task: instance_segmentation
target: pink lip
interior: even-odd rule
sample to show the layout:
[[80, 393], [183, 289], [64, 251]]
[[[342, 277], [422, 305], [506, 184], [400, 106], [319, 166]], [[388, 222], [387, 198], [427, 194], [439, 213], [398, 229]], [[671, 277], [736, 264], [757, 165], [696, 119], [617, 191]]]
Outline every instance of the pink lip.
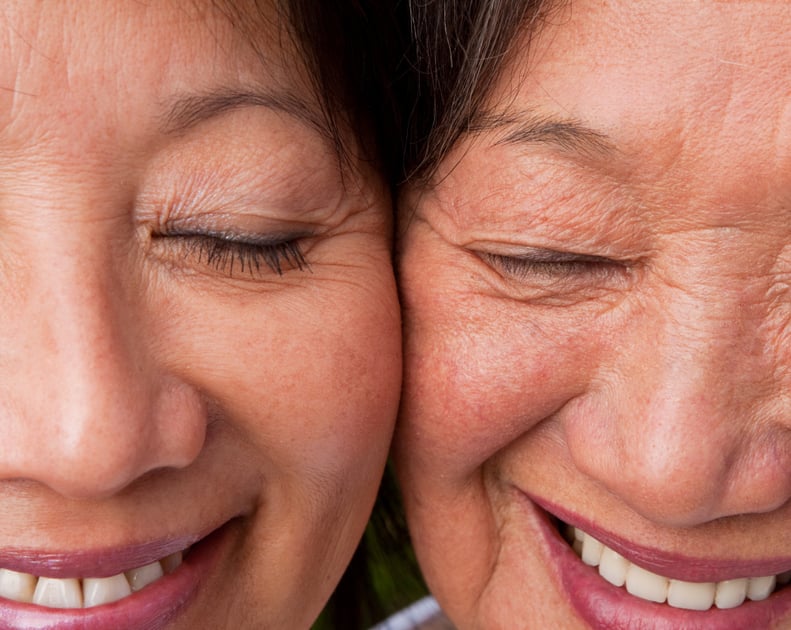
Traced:
[[[649, 628], [653, 630], [742, 630], [746, 628], [769, 628], [791, 614], [791, 589], [785, 589], [760, 602], [749, 602], [730, 610], [712, 609], [702, 612], [677, 609], [664, 604], [655, 604], [630, 595], [624, 588], [615, 587], [599, 576], [596, 570], [581, 562], [550, 521], [550, 513], [565, 521], [564, 515], [573, 523], [579, 523], [582, 529], [589, 531], [590, 524], [585, 524], [578, 518], [541, 499], [536, 499], [518, 491], [528, 512], [528, 518], [535, 518], [539, 524], [555, 574], [571, 605], [588, 625], [597, 630], [631, 630], [635, 628]], [[673, 554], [661, 554], [643, 547], [651, 557], [665, 561], [672, 560], [672, 567], [678, 567], [685, 557]], [[728, 563], [728, 575], [733, 576], [744, 568], [744, 564], [715, 561], [712, 565], [718, 572]], [[619, 541], [621, 550], [633, 550], [635, 545]], [[592, 526], [594, 536], [600, 535], [601, 531]], [[760, 567], [768, 567], [769, 563], [760, 563]], [[759, 566], [754, 563], [747, 564], [752, 567]]]
[[[136, 629], [161, 630], [184, 610], [197, 593], [204, 577], [209, 574], [230, 541], [227, 524], [195, 543], [179, 568], [145, 588], [118, 602], [86, 609], [52, 609], [0, 599], [0, 627], [9, 630], [131, 630]], [[4, 553], [2, 559], [10, 558], [22, 571], [38, 575], [32, 568], [51, 576], [84, 575], [99, 577], [116, 574], [126, 569], [141, 566], [190, 545], [188, 537], [113, 551], [104, 559], [99, 552], [87, 552], [76, 554], [49, 554], [33, 558], [31, 552]]]

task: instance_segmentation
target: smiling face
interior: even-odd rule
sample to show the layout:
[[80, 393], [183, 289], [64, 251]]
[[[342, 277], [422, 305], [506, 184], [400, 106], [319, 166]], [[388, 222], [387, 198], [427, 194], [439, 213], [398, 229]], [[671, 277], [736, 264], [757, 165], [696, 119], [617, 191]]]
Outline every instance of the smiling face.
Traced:
[[[321, 110], [299, 56], [292, 49], [274, 8], [261, 21], [255, 52], [244, 34], [215, 9], [192, 3], [58, 5], [23, 2], [5, 4], [0, 29], [0, 280], [0, 507], [0, 624], [4, 627], [297, 628], [309, 626], [333, 589], [363, 530], [385, 460], [400, 386], [399, 316], [390, 261], [390, 218], [385, 187], [361, 162], [340, 173], [340, 161], [322, 127]], [[62, 608], [119, 599], [118, 603], [70, 613]]]
[[[791, 621], [791, 590], [778, 590], [763, 601], [739, 605], [743, 598], [762, 600], [774, 589], [776, 575], [791, 569], [791, 432], [789, 321], [791, 146], [791, 8], [787, 3], [719, 2], [675, 4], [574, 1], [542, 28], [528, 55], [523, 48], [505, 67], [489, 102], [489, 125], [474, 136], [466, 136], [440, 167], [433, 186], [404, 194], [400, 269], [405, 309], [405, 394], [395, 453], [415, 546], [429, 585], [451, 618], [462, 628], [701, 628], [787, 627]], [[572, 550], [567, 524], [595, 537], [574, 545], [598, 570], [585, 565]]]

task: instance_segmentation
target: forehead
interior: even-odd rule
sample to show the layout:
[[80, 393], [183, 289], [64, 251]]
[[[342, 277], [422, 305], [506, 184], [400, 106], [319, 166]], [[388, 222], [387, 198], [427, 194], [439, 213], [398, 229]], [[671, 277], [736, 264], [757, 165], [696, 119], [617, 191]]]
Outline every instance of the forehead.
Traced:
[[4, 2], [0, 22], [0, 115], [4, 123], [12, 122], [20, 110], [35, 109], [37, 103], [51, 107], [63, 98], [63, 114], [74, 115], [79, 109], [74, 102], [85, 101], [85, 112], [96, 112], [104, 101], [113, 100], [120, 116], [141, 108], [159, 106], [171, 95], [208, 88], [263, 84], [296, 92], [306, 100], [310, 96], [304, 76], [304, 64], [284, 31], [286, 27], [273, 5], [261, 1], [255, 10], [243, 9], [236, 3], [167, 1], [148, 3], [127, 1], [110, 3], [99, 0], [88, 0], [80, 3]]
[[[688, 203], [692, 194], [711, 208], [726, 203], [744, 208], [756, 201], [756, 173], [786, 190], [791, 186], [791, 51], [787, 41], [791, 26], [791, 3], [779, 2], [729, 2], [704, 0], [691, 3], [572, 0], [548, 18], [528, 48], [522, 41], [514, 49], [487, 104], [494, 119], [527, 121], [528, 132], [506, 128], [474, 141], [486, 151], [501, 151], [503, 137], [522, 138], [508, 151], [522, 151], [533, 159], [549, 155], [554, 163], [580, 165], [639, 190], [643, 183], [651, 195], [670, 197], [682, 179], [689, 195], [676, 195], [678, 204]], [[611, 152], [591, 150], [591, 138]], [[575, 135], [574, 125], [583, 130], [577, 143], [567, 141]]]
[[[791, 26], [791, 4], [779, 2], [702, 2], [688, 3], [572, 0], [540, 33], [529, 55], [519, 55], [505, 80], [520, 80], [520, 104], [535, 108], [547, 108], [580, 120], [594, 120], [600, 129], [617, 137], [628, 121], [628, 128], [672, 136], [705, 136], [712, 140], [712, 126], [740, 128], [750, 124], [770, 132], [788, 124], [791, 89], [791, 48], [788, 44], [788, 33]], [[723, 150], [731, 152], [728, 146], [719, 146]]]

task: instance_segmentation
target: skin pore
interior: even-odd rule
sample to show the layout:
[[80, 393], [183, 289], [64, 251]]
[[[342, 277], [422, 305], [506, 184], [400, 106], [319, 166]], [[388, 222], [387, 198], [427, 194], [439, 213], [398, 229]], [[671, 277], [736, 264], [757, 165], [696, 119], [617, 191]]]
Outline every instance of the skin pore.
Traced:
[[[517, 41], [489, 98], [477, 132], [465, 135], [440, 166], [431, 184], [406, 190], [401, 206], [400, 265], [405, 325], [405, 389], [395, 456], [417, 554], [429, 587], [458, 628], [702, 628], [787, 627], [791, 622], [789, 591], [781, 588], [761, 601], [695, 610], [679, 602], [694, 588], [677, 582], [748, 585], [742, 578], [770, 578], [790, 570], [791, 418], [788, 334], [788, 278], [791, 265], [788, 192], [791, 188], [791, 50], [786, 43], [791, 13], [788, 4], [759, 2], [642, 3], [574, 1], [541, 27], [529, 51]], [[656, 603], [609, 582], [572, 553], [563, 523], [576, 526], [659, 578], [672, 602]]]
[[0, 20], [0, 180], [0, 435], [0, 583], [13, 572], [64, 580], [112, 576], [184, 550], [182, 566], [118, 603], [70, 612], [58, 593], [53, 608], [0, 598], [0, 626], [21, 627], [306, 628], [315, 619], [341, 574], [363, 530], [385, 461], [400, 388], [400, 325], [391, 261], [389, 194], [345, 129], [348, 161], [337, 156], [303, 63], [275, 6], [258, 6], [272, 20], [263, 20], [254, 46], [212, 3], [39, 3], [5, 2]]

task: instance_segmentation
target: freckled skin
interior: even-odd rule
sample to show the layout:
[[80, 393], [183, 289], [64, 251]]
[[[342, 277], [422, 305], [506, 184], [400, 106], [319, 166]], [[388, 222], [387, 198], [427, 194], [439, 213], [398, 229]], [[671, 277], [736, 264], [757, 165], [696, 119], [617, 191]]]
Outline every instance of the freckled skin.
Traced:
[[[559, 583], [533, 518], [525, 518], [524, 494], [545, 498], [631, 541], [699, 558], [768, 559], [789, 548], [788, 522], [791, 473], [788, 279], [791, 268], [788, 192], [791, 188], [791, 49], [786, 43], [791, 11], [787, 3], [705, 2], [693, 5], [580, 1], [543, 26], [529, 53], [515, 54], [490, 97], [491, 108], [578, 122], [608, 137], [610, 153], [573, 153], [545, 143], [501, 144], [502, 129], [463, 139], [441, 167], [434, 187], [404, 192], [401, 212], [411, 218], [400, 245], [406, 340], [406, 383], [395, 454], [419, 561], [441, 605], [460, 628], [584, 628]], [[518, 268], [490, 256], [524, 256], [537, 249], [597, 256], [612, 262], [595, 266]]]
[[[278, 49], [288, 41], [271, 6], [253, 53], [244, 34], [207, 3], [8, 3], [0, 20], [0, 370], [0, 548], [62, 553], [108, 549], [209, 532], [232, 519], [230, 542], [189, 608], [172, 622], [171, 628], [308, 628], [341, 576], [364, 528], [387, 454], [400, 388], [400, 319], [390, 259], [391, 231], [388, 197], [378, 177], [360, 162], [341, 175], [337, 156], [311, 124], [287, 112], [260, 106], [237, 107], [172, 133], [165, 129], [174, 101], [219, 90], [267, 90], [292, 96], [316, 112], [319, 106], [296, 51]], [[295, 238], [308, 270], [275, 248], [283, 274], [279, 276], [252, 247], [230, 251], [206, 234], [240, 235], [254, 243]]]

